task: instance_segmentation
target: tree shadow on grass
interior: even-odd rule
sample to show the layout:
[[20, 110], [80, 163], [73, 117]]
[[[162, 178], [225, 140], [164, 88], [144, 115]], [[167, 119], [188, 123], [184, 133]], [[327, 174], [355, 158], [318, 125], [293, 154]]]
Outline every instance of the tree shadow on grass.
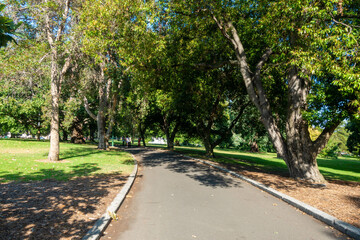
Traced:
[[40, 169], [39, 171], [26, 174], [22, 172], [8, 173], [10, 172], [0, 172], [0, 181], [15, 181], [20, 180], [20, 181], [24, 180], [28, 181], [29, 180], [42, 180], [46, 179], [61, 180], [66, 180], [70, 179], [74, 177], [88, 176], [101, 169], [97, 166], [100, 164], [94, 163], [85, 163], [69, 167], [73, 170], [66, 172], [63, 170], [57, 170], [49, 168], [45, 169]]
[[[108, 187], [121, 187], [125, 181], [125, 177], [117, 175], [99, 176], [77, 178], [67, 182], [52, 180], [47, 180], [32, 182], [13, 182], [0, 184], [0, 204], [1, 208], [0, 217], [0, 239], [59, 239], [64, 238], [81, 239], [85, 234], [93, 225], [99, 216], [95, 213], [100, 210], [99, 204], [100, 200], [109, 194]], [[90, 166], [80, 166], [74, 171], [90, 171], [94, 169]], [[101, 214], [106, 211], [102, 209]]]
[[180, 155], [176, 153], [166, 151], [158, 152], [150, 151], [143, 149], [131, 149], [127, 150], [135, 155], [142, 155], [143, 159], [141, 164], [146, 167], [155, 167], [162, 166], [171, 171], [177, 173], [182, 174], [194, 180], [199, 184], [203, 186], [215, 188], [222, 188], [241, 187], [241, 182], [225, 174], [206, 165], [198, 163], [192, 160], [187, 159]]
[[102, 153], [100, 150], [98, 152], [96, 149], [89, 147], [85, 148], [71, 148], [61, 152], [60, 156], [62, 161], [63, 160], [66, 159], [70, 159], [79, 157], [83, 157], [92, 155], [96, 155]]
[[[230, 154], [224, 153], [216, 153], [217, 158], [211, 159], [235, 170], [246, 170], [256, 172], [270, 173], [276, 175], [285, 177], [289, 177], [288, 169], [287, 168], [285, 162], [268, 160], [254, 154], [254, 156], [250, 156], [243, 154], [240, 152], [235, 155], [234, 153]], [[320, 167], [321, 172], [327, 180], [338, 180], [360, 182], [359, 177], [353, 176], [349, 174], [346, 174], [346, 172], [353, 173], [351, 172], [360, 173], [360, 161], [354, 160], [332, 159], [328, 159], [318, 158], [318, 163]], [[198, 155], [199, 157], [204, 158], [204, 151], [200, 149], [186, 149], [185, 152]], [[185, 151], [182, 148], [181, 152]], [[335, 171], [331, 171], [331, 169]]]

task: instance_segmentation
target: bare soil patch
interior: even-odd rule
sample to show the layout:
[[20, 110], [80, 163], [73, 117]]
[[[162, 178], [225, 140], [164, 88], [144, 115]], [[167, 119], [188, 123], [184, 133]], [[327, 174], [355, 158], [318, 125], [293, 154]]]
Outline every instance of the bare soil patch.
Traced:
[[104, 214], [109, 204], [110, 204], [127, 180], [127, 176], [110, 175], [83, 177], [65, 182], [48, 180], [24, 183], [20, 182], [0, 183], [0, 240], [19, 239], [81, 239], [92, 227], [98, 218]]

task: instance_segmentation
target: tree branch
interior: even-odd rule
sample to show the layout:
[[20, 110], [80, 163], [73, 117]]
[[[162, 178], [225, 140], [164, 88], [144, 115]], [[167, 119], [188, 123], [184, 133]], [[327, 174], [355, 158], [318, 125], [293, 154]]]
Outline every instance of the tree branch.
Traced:
[[327, 125], [320, 135], [313, 143], [313, 149], [317, 154], [325, 147], [329, 140], [331, 136], [337, 127], [342, 121], [342, 119], [340, 120], [338, 119], [327, 124]]
[[97, 121], [97, 116], [95, 114], [94, 115], [90, 109], [88, 101], [86, 97], [84, 97], [84, 106], [86, 111], [89, 115], [90, 117], [96, 121]]
[[66, 0], [65, 5], [65, 9], [63, 14], [63, 18], [60, 24], [57, 34], [56, 39], [55, 41], [57, 42], [61, 39], [62, 33], [64, 29], [65, 25], [68, 15], [70, 7], [70, 0]]
[[217, 25], [224, 37], [228, 39], [230, 41], [232, 41], [231, 37], [227, 34], [226, 30], [223, 25], [222, 21], [217, 19], [215, 15], [213, 13], [211, 14], [213, 19]]
[[241, 106], [241, 107], [238, 114], [234, 120], [233, 118], [233, 120], [228, 128], [225, 133], [221, 134], [219, 139], [216, 140], [212, 145], [212, 147], [216, 147], [218, 145], [223, 141], [227, 134], [229, 134], [239, 120], [243, 114], [245, 110], [250, 104], [251, 102], [249, 101], [247, 102]]
[[52, 48], [53, 48], [54, 42], [54, 40], [51, 34], [50, 21], [49, 17], [49, 13], [47, 13], [45, 17], [45, 22], [46, 28], [47, 38], [49, 43], [51, 47]]
[[262, 56], [259, 62], [256, 67], [254, 78], [257, 78], [259, 81], [261, 76], [261, 71], [264, 65], [267, 61], [270, 56], [273, 52], [272, 49], [268, 48]]

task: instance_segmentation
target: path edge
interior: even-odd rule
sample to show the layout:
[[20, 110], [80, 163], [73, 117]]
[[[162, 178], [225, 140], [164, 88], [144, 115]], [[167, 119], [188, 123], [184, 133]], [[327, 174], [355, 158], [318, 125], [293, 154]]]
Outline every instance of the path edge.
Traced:
[[350, 224], [340, 220], [331, 215], [328, 214], [318, 209], [289, 196], [278, 191], [261, 183], [246, 177], [240, 174], [217, 165], [201, 159], [195, 158], [185, 155], [181, 154], [181, 156], [203, 163], [225, 172], [230, 174], [245, 181], [258, 188], [276, 197], [309, 215], [319, 220], [356, 240], [360, 240], [360, 229]]
[[103, 232], [106, 228], [112, 219], [112, 218], [109, 214], [109, 212], [115, 214], [120, 207], [122, 203], [126, 197], [127, 194], [130, 190], [134, 182], [137, 175], [138, 169], [138, 163], [133, 154], [131, 154], [134, 160], [134, 168], [131, 174], [130, 174], [126, 183], [114, 199], [100, 219], [97, 220], [95, 224], [87, 233], [82, 239], [83, 240], [98, 240], [101, 236]]

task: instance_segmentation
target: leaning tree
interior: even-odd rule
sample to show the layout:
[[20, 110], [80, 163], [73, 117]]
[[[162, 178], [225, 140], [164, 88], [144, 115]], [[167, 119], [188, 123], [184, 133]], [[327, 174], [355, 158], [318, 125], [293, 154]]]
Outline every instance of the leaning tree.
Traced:
[[[173, 1], [169, 8], [178, 16], [188, 17], [190, 24], [202, 31], [203, 27], [211, 21], [218, 29], [232, 47], [232, 56], [229, 56], [229, 64], [235, 60], [239, 68], [249, 96], [252, 102], [260, 112], [262, 121], [277, 151], [287, 164], [291, 176], [297, 179], [303, 179], [313, 182], [321, 183], [325, 181], [318, 169], [316, 158], [319, 153], [325, 146], [335, 129], [346, 116], [357, 113], [359, 105], [359, 70], [357, 66], [359, 61], [358, 53], [359, 49], [359, 1], [297, 1], [293, 0], [263, 1], [209, 1], [205, 3], [198, 1], [189, 1], [185, 2]], [[269, 89], [274, 87], [275, 82], [277, 86], [286, 89], [286, 121], [278, 121], [273, 102], [268, 93]], [[322, 132], [316, 140], [311, 140], [308, 128], [312, 125], [321, 126]], [[277, 66], [282, 66], [276, 74], [271, 74]]]

